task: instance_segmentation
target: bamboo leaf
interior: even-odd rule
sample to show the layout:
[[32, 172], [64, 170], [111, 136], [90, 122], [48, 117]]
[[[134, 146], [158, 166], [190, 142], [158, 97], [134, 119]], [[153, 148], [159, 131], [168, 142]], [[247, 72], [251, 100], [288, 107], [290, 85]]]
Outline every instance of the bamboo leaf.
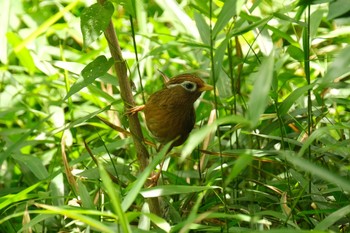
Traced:
[[269, 55], [271, 56], [266, 57], [262, 63], [260, 67], [258, 72], [254, 75], [255, 77], [255, 81], [252, 93], [251, 92], [250, 98], [248, 104], [248, 118], [251, 122], [252, 127], [254, 127], [258, 124], [261, 114], [263, 114], [268, 103], [269, 92], [271, 87], [272, 77], [273, 79], [274, 55]]
[[213, 29], [213, 38], [215, 38], [218, 33], [228, 24], [229, 20], [233, 18], [235, 16], [239, 15], [240, 12], [244, 3], [245, 3], [245, 0], [226, 0], [218, 16], [217, 22], [216, 23]]
[[148, 198], [156, 197], [173, 195], [180, 194], [184, 194], [196, 192], [200, 192], [206, 190], [213, 189], [217, 189], [221, 187], [215, 186], [209, 186], [211, 187], [205, 186], [196, 186], [176, 185], [167, 185], [165, 186], [159, 186], [146, 189], [145, 189], [140, 192], [143, 197]]

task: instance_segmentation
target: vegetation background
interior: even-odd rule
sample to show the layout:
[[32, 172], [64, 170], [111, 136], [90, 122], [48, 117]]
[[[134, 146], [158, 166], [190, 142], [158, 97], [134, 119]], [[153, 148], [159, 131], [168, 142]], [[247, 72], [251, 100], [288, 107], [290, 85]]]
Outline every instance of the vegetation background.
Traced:
[[[308, 1], [276, 0], [182, 0], [115, 0], [101, 4], [93, 1], [73, 0], [1, 0], [0, 5], [0, 164], [0, 232], [261, 232], [349, 232], [350, 212], [350, 155], [349, 92], [350, 56], [350, 5], [347, 0], [312, 0]], [[208, 83], [215, 86], [215, 91], [205, 94], [196, 104], [197, 126], [185, 145], [174, 149], [166, 157], [163, 151], [157, 152], [140, 113], [139, 118], [151, 158], [147, 167], [141, 167], [136, 147], [128, 133], [129, 125], [120, 93], [120, 84], [115, 74], [107, 40], [103, 34], [111, 18], [126, 62], [136, 104], [142, 104], [153, 93], [163, 87], [159, 69], [171, 77], [181, 73], [196, 73]], [[147, 179], [164, 157], [165, 161], [159, 184], [153, 187], [147, 187]], [[150, 213], [147, 201], [159, 197], [162, 214]]]

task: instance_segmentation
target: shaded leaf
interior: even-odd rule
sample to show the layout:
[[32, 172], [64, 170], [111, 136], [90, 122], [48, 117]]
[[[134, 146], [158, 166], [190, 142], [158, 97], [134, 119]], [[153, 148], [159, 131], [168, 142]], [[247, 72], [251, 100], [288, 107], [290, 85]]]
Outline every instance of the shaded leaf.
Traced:
[[21, 155], [15, 154], [11, 156], [19, 163], [22, 164], [28, 168], [39, 180], [43, 180], [47, 178], [49, 175], [46, 169], [39, 158], [29, 155]]
[[294, 165], [298, 167], [306, 172], [319, 177], [333, 184], [338, 186], [342, 189], [348, 192], [350, 191], [350, 184], [348, 180], [326, 169], [307, 160], [301, 157], [296, 156], [294, 153], [289, 153], [285, 152], [281, 157], [285, 160]]
[[329, 9], [327, 19], [330, 20], [341, 16], [349, 11], [350, 11], [350, 5], [348, 0], [337, 0], [335, 1], [331, 1], [329, 5]]
[[1, 152], [0, 153], [0, 164], [1, 164], [11, 155], [21, 148], [25, 143], [28, 137], [36, 130], [45, 122], [50, 118], [48, 116], [41, 121], [36, 124], [29, 129], [28, 131], [21, 133], [21, 137], [15, 142], [11, 145], [7, 147], [7, 149]]
[[235, 162], [235, 163], [228, 177], [226, 178], [225, 179], [225, 186], [229, 185], [232, 181], [234, 179], [244, 170], [250, 165], [253, 160], [253, 156], [250, 154], [243, 154], [238, 157], [238, 158]]
[[298, 99], [304, 95], [309, 89], [312, 89], [315, 84], [311, 84], [309, 85], [300, 87], [293, 91], [281, 104], [279, 108], [279, 113], [282, 115], [286, 114], [291, 107], [296, 101]]
[[164, 146], [160, 152], [153, 158], [151, 163], [143, 170], [141, 174], [139, 174], [138, 179], [132, 184], [132, 187], [128, 193], [125, 197], [122, 203], [122, 209], [125, 211], [129, 208], [139, 194], [139, 193], [147, 179], [151, 173], [154, 168], [160, 163], [166, 154], [167, 151], [170, 146], [171, 143], [168, 143], [168, 144]]
[[330, 66], [325, 76], [321, 81], [322, 86], [327, 85], [327, 83], [332, 82], [337, 78], [350, 73], [350, 46], [349, 46], [345, 48], [336, 56], [336, 57]]
[[270, 91], [273, 74], [274, 60], [274, 55], [269, 55], [271, 56], [266, 57], [262, 63], [258, 71], [255, 75], [255, 81], [252, 93], [251, 92], [250, 98], [248, 104], [248, 118], [251, 122], [252, 127], [254, 127], [258, 124], [261, 114], [263, 114], [268, 103], [269, 91]]
[[333, 212], [328, 216], [316, 225], [315, 230], [327, 230], [334, 224], [338, 221], [342, 219], [350, 213], [350, 205], [348, 205], [346, 206], [341, 208], [336, 211]]
[[95, 209], [95, 206], [89, 194], [88, 190], [81, 180], [80, 179], [76, 179], [77, 183], [78, 190], [79, 196], [82, 202], [82, 207], [88, 209]]

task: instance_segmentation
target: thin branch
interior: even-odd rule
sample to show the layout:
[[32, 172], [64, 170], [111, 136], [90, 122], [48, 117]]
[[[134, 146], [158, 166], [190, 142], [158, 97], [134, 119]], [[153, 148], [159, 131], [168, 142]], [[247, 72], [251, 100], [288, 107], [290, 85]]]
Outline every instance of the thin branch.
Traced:
[[[114, 26], [111, 20], [104, 34], [107, 40], [111, 54], [115, 61], [114, 65], [117, 77], [119, 82], [119, 86], [121, 97], [124, 103], [126, 110], [135, 106], [135, 104], [130, 83], [128, 78], [126, 62], [123, 58], [121, 50], [117, 36], [115, 31]], [[137, 153], [137, 157], [140, 164], [140, 170], [142, 171], [148, 166], [149, 162], [149, 154], [143, 142], [143, 136], [140, 123], [137, 114], [127, 114], [131, 135], [133, 139]], [[149, 205], [152, 212], [160, 216], [161, 214], [159, 203], [157, 198], [149, 198]], [[152, 183], [149, 179], [145, 184], [146, 188]], [[104, 4], [106, 0], [98, 0], [99, 4]]]

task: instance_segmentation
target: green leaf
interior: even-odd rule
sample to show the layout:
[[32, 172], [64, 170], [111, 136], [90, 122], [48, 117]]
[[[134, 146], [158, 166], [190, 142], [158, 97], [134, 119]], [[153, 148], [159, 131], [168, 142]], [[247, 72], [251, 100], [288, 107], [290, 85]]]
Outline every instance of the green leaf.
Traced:
[[295, 41], [295, 39], [291, 37], [288, 33], [284, 32], [283, 31], [279, 29], [274, 27], [267, 24], [266, 24], [265, 28], [274, 33], [274, 37], [278, 38], [282, 38], [289, 42], [292, 45], [298, 46], [299, 45], [297, 41]]
[[239, 156], [237, 160], [236, 160], [231, 172], [230, 172], [229, 176], [224, 179], [225, 183], [225, 186], [229, 185], [232, 181], [234, 179], [244, 170], [246, 169], [246, 167], [250, 165], [253, 160], [253, 156], [250, 154], [243, 154]]
[[341, 77], [350, 73], [350, 46], [348, 46], [342, 50], [336, 57], [330, 66], [325, 76], [321, 81], [321, 89], [324, 85], [328, 85], [328, 83], [332, 82], [337, 78]]
[[312, 39], [316, 37], [317, 33], [318, 30], [324, 14], [326, 12], [322, 9], [319, 9], [312, 13], [310, 20], [310, 38]]
[[183, 6], [179, 4], [176, 0], [166, 0], [168, 1], [160, 0], [155, 0], [156, 3], [164, 10], [163, 15], [164, 15], [166, 19], [171, 19], [171, 23], [175, 28], [177, 30], [182, 33], [189, 35], [190, 35], [195, 38], [199, 38], [199, 33], [193, 21], [186, 12], [183, 8]]
[[190, 153], [203, 141], [206, 136], [215, 131], [218, 126], [224, 124], [237, 124], [236, 128], [241, 128], [249, 125], [249, 121], [246, 119], [240, 116], [232, 115], [230, 115], [216, 120], [211, 124], [210, 125], [206, 125], [197, 130], [192, 133], [191, 133], [184, 146], [181, 153], [180, 162], [183, 162]]
[[210, 45], [210, 30], [209, 26], [206, 22], [202, 14], [197, 14], [199, 13], [195, 12], [194, 17], [195, 22], [199, 32], [201, 38], [204, 44], [209, 45]]
[[129, 208], [136, 198], [143, 186], [145, 182], [146, 181], [153, 170], [162, 160], [166, 154], [169, 148], [171, 143], [168, 143], [167, 145], [163, 147], [161, 151], [152, 159], [152, 161], [138, 177], [138, 178], [132, 185], [131, 183], [132, 187], [130, 191], [129, 191], [127, 195], [124, 199], [122, 203], [122, 207], [123, 211], [125, 211]]
[[247, 32], [251, 31], [258, 27], [266, 25], [268, 21], [272, 20], [272, 16], [267, 17], [262, 19], [250, 16], [243, 12], [239, 15], [243, 18], [249, 20], [253, 20], [255, 21], [247, 26], [244, 23], [243, 26], [238, 28], [235, 28], [229, 35], [229, 37], [232, 37], [242, 35]]
[[114, 11], [113, 3], [106, 1], [103, 5], [96, 3], [87, 8], [84, 9], [81, 15], [81, 29], [83, 36], [84, 46], [85, 48], [97, 39], [106, 29], [110, 21]]
[[8, 148], [2, 152], [0, 152], [0, 164], [1, 164], [11, 155], [24, 146], [25, 143], [28, 137], [34, 133], [39, 127], [41, 127], [44, 122], [46, 122], [49, 118], [48, 116], [41, 121], [34, 125], [26, 132], [22, 133], [20, 138], [15, 142], [12, 145], [8, 146]]
[[[0, 32], [0, 59], [1, 63], [6, 64], [7, 64], [8, 58], [8, 53], [7, 55], [8, 49], [8, 42], [6, 38], [6, 32], [7, 32], [10, 25], [9, 26], [10, 15], [11, 13], [14, 14], [11, 11], [11, 3], [10, 5], [11, 0], [3, 0], [1, 1], [0, 2], [0, 9], [2, 9], [2, 13], [0, 15], [0, 22], [3, 22], [1, 23]], [[12, 20], [14, 17], [11, 16]]]
[[263, 114], [268, 103], [269, 91], [270, 91], [274, 68], [274, 58], [273, 54], [264, 59], [261, 65], [259, 71], [255, 75], [255, 81], [252, 93], [251, 92], [250, 98], [248, 104], [248, 118], [251, 122], [252, 127], [254, 127], [258, 124], [261, 114]]
[[213, 38], [215, 38], [218, 33], [226, 26], [230, 19], [234, 17], [235, 16], [239, 15], [240, 12], [244, 3], [245, 3], [245, 0], [226, 0], [218, 16], [218, 17], [217, 21], [213, 29]]
[[39, 158], [29, 155], [23, 155], [13, 154], [12, 157], [13, 158], [19, 163], [27, 167], [39, 180], [43, 180], [47, 178], [49, 175], [46, 169]]
[[350, 11], [350, 5], [348, 0], [338, 0], [330, 2], [329, 6], [329, 10], [327, 18], [329, 20], [336, 18], [340, 16], [341, 16], [349, 11]]
[[105, 56], [102, 55], [98, 57], [95, 60], [90, 63], [82, 70], [81, 74], [84, 78], [86, 80], [93, 81], [97, 78], [105, 74], [110, 68], [114, 63], [113, 57], [108, 60], [107, 59]]
[[342, 130], [348, 130], [349, 128], [348, 126], [344, 125], [334, 124], [336, 125], [331, 125], [324, 127], [318, 128], [312, 132], [312, 133], [303, 143], [301, 148], [298, 153], [298, 156], [302, 157], [307, 150], [309, 146], [311, 146], [313, 141], [318, 140], [319, 140], [323, 137], [330, 134], [331, 131]]
[[290, 163], [311, 174], [319, 177], [335, 185], [348, 192], [350, 192], [350, 184], [348, 180], [342, 177], [337, 174], [311, 162], [301, 157], [296, 156], [294, 153], [288, 153], [286, 152], [282, 154], [282, 158]]
[[[9, 194], [0, 198], [0, 210], [12, 204], [19, 202], [21, 202], [29, 198], [30, 197], [29, 194], [31, 192], [37, 188], [41, 185], [42, 185], [42, 182], [39, 182], [35, 184], [15, 194]], [[32, 199], [36, 198], [37, 194], [34, 194], [36, 195], [31, 197]], [[1, 219], [0, 221], [0, 226], [1, 224]], [[36, 191], [35, 193], [37, 193]]]
[[294, 59], [298, 61], [304, 61], [304, 52], [299, 48], [295, 46], [291, 45], [289, 46], [288, 47], [286, 52]]
[[[99, 211], [89, 210], [85, 210], [81, 208], [74, 208], [65, 206], [61, 207], [48, 205], [44, 204], [36, 203], [35, 205], [40, 208], [45, 209], [41, 213], [54, 215], [58, 215], [65, 216], [67, 217], [78, 221], [84, 223], [93, 229], [94, 229], [100, 232], [110, 233], [114, 233], [116, 231], [111, 226], [104, 224], [100, 221], [95, 219], [95, 218], [90, 217], [90, 215], [98, 216], [102, 216], [107, 213], [104, 213]], [[108, 214], [109, 219], [110, 218], [116, 216], [109, 216], [112, 214]], [[123, 231], [126, 232], [131, 232], [129, 231]]]
[[138, 1], [134, 0], [111, 0], [111, 2], [114, 2], [119, 5], [123, 6], [123, 7], [129, 16], [130, 15], [134, 18], [136, 18], [136, 3], [138, 4], [142, 4]]
[[144, 198], [149, 198], [156, 197], [173, 195], [178, 194], [184, 194], [196, 192], [200, 192], [205, 190], [214, 189], [218, 189], [221, 187], [215, 186], [199, 186], [179, 185], [166, 185], [164, 186], [159, 186], [146, 189], [145, 189], [140, 192], [141, 194]]
[[217, 124], [213, 123], [212, 124], [204, 126], [190, 134], [190, 135], [185, 144], [182, 150], [181, 155], [180, 162], [186, 161], [185, 160], [186, 158], [208, 135], [216, 130], [217, 126]]
[[[227, 39], [226, 39], [222, 41], [215, 51], [214, 60], [214, 66], [216, 79], [217, 81], [218, 79], [217, 84], [219, 89], [219, 93], [221, 93], [223, 88], [227, 88], [227, 86], [225, 87], [220, 86], [223, 82], [223, 80], [218, 81], [223, 78], [225, 77], [222, 77], [221, 73], [223, 69], [222, 70], [222, 65], [225, 54], [225, 53], [227, 46]], [[222, 93], [227, 93], [227, 91], [226, 91]]]
[[293, 91], [281, 104], [279, 108], [279, 114], [282, 115], [286, 114], [291, 107], [296, 101], [298, 99], [304, 95], [308, 90], [312, 89], [315, 84], [315, 83], [305, 86], [303, 86], [294, 90]]
[[[23, 67], [25, 67], [30, 74], [32, 75], [35, 73], [36, 69], [36, 67], [32, 56], [27, 48], [23, 48], [22, 50], [18, 51], [14, 50], [14, 51], [16, 55]], [[19, 36], [12, 32], [8, 32], [7, 35], [7, 40], [12, 46], [14, 48], [19, 45], [22, 41], [22, 40]]]
[[131, 232], [130, 225], [125, 214], [124, 210], [122, 209], [121, 202], [121, 195], [120, 190], [116, 190], [112, 181], [108, 174], [102, 165], [100, 163], [99, 168], [100, 176], [102, 180], [105, 189], [110, 199], [111, 204], [114, 210], [114, 213], [119, 217], [119, 221], [123, 232]]
[[96, 208], [89, 194], [88, 190], [81, 180], [82, 179], [77, 179], [78, 189], [79, 196], [82, 202], [82, 207], [88, 209], [96, 209]]
[[71, 96], [79, 91], [83, 88], [86, 87], [96, 80], [95, 79], [100, 77], [106, 75], [107, 72], [114, 63], [114, 61], [111, 57], [108, 61], [106, 57], [102, 55], [98, 57], [93, 61], [86, 66], [81, 72], [82, 78], [79, 78], [72, 86], [67, 94], [63, 100], [63, 101], [67, 99]]
[[350, 205], [348, 205], [344, 207], [337, 210], [338, 211], [333, 212], [316, 225], [315, 230], [328, 230], [328, 228], [329, 228], [338, 221], [342, 219], [350, 213]]
[[[152, 222], [165, 232], [171, 232], [171, 228], [170, 224], [167, 221], [160, 217], [154, 214], [150, 213], [142, 213], [142, 215], [144, 215], [148, 217]], [[150, 232], [149, 230], [148, 232]]]

